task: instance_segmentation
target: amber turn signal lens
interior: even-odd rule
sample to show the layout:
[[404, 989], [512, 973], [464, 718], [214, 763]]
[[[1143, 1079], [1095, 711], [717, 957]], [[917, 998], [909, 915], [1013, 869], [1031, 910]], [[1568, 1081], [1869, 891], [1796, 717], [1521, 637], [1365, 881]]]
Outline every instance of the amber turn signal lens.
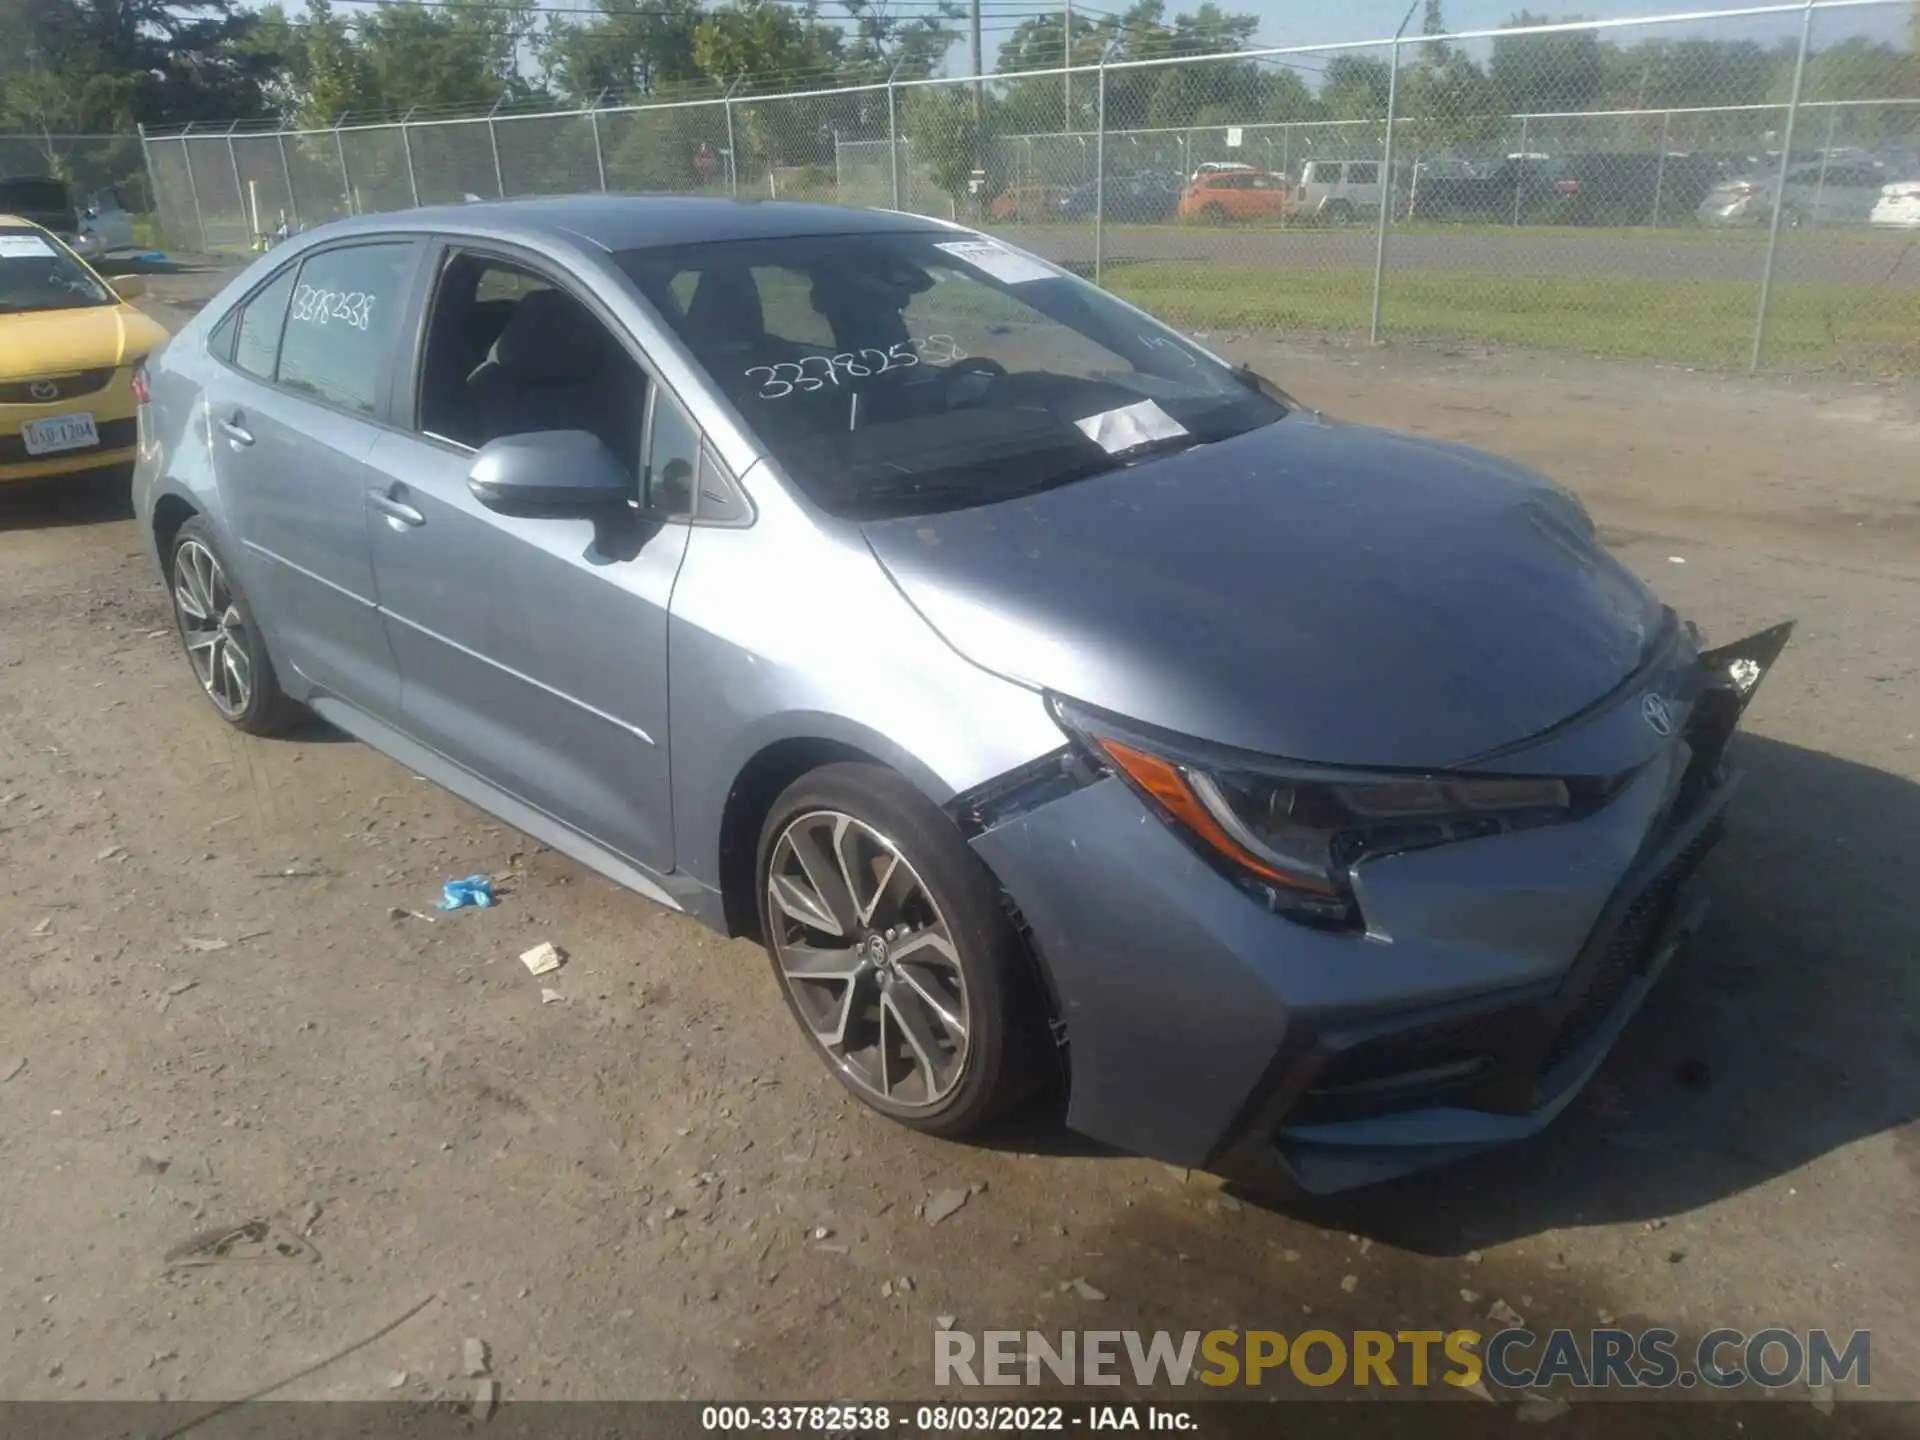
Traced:
[[1097, 743], [1115, 765], [1192, 832], [1236, 864], [1280, 885], [1319, 894], [1333, 894], [1331, 887], [1302, 876], [1280, 871], [1234, 839], [1199, 800], [1177, 766], [1110, 738], [1100, 737]]

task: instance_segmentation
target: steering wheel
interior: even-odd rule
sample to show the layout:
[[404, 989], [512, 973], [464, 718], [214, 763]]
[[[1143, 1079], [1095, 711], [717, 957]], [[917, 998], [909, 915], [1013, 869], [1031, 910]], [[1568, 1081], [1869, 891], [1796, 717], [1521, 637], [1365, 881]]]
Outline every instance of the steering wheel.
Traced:
[[[984, 401], [994, 382], [1005, 377], [1008, 373], [1005, 367], [997, 361], [985, 356], [967, 356], [944, 368], [942, 383], [947, 394], [951, 397], [955, 380], [959, 377], [977, 375], [986, 377], [977, 394], [962, 404], [978, 404]], [[948, 408], [953, 408], [950, 398]]]

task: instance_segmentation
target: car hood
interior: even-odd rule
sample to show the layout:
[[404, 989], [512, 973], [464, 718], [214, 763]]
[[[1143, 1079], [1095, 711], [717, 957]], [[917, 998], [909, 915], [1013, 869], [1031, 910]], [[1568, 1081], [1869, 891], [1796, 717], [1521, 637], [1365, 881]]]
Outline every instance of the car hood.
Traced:
[[0, 378], [24, 378], [129, 364], [147, 354], [167, 337], [163, 327], [136, 309], [123, 304], [0, 315]]
[[987, 670], [1165, 730], [1264, 754], [1323, 763], [1416, 768], [1444, 766], [1543, 731], [1608, 694], [1637, 669], [1665, 613], [1643, 585], [1600, 546], [1583, 511], [1565, 491], [1511, 463], [1462, 448], [1298, 414], [1245, 435], [1019, 499], [957, 512], [868, 522], [863, 528], [873, 551], [907, 597], [953, 648]]

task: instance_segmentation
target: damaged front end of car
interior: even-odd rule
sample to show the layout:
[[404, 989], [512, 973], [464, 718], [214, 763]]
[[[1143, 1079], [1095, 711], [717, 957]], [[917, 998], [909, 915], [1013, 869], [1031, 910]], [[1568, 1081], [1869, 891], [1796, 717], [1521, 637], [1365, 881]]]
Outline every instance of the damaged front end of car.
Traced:
[[1151, 731], [1059, 699], [1053, 706], [1069, 742], [1056, 753], [956, 799], [952, 809], [1016, 908], [1052, 991], [1070, 1085], [1068, 1124], [1133, 1151], [1282, 1190], [1327, 1193], [1433, 1165], [1538, 1132], [1584, 1085], [1706, 906], [1693, 881], [1720, 835], [1737, 775], [1726, 752], [1743, 713], [1792, 634], [1790, 623], [1699, 653], [1691, 628], [1674, 624], [1643, 666], [1600, 702], [1539, 736], [1433, 771], [1370, 772], [1277, 762]]

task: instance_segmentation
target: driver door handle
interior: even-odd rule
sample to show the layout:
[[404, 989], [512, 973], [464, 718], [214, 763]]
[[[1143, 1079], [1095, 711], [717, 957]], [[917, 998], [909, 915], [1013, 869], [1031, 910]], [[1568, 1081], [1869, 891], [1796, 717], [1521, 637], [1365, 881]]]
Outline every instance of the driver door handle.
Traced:
[[218, 422], [220, 429], [230, 442], [237, 446], [251, 446], [255, 440], [254, 434], [241, 423], [243, 417], [241, 412], [236, 411], [230, 416]]
[[396, 498], [384, 487], [376, 487], [369, 490], [368, 499], [374, 508], [390, 519], [410, 527], [424, 526], [425, 517], [418, 509]]

